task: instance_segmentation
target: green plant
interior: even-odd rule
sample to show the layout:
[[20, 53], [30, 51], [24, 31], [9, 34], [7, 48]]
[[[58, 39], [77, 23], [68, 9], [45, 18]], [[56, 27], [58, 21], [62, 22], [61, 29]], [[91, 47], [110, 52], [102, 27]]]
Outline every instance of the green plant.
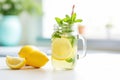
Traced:
[[33, 0], [0, 0], [0, 14], [3, 15], [18, 15], [25, 11], [26, 12], [30, 14], [40, 14], [41, 16], [42, 10], [41, 4], [36, 2]]

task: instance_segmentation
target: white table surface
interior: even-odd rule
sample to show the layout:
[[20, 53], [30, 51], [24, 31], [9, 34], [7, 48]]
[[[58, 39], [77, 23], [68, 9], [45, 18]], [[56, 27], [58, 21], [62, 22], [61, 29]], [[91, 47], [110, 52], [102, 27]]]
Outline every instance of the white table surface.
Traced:
[[90, 53], [88, 53], [86, 57], [82, 59], [78, 60], [77, 64], [74, 70], [62, 71], [54, 71], [52, 68], [50, 60], [44, 67], [43, 67], [39, 69], [34, 69], [30, 67], [19, 70], [12, 70], [7, 67], [5, 62], [5, 58], [3, 57], [0, 58], [0, 80], [120, 80], [120, 54], [105, 52], [95, 52], [93, 53], [88, 54]]

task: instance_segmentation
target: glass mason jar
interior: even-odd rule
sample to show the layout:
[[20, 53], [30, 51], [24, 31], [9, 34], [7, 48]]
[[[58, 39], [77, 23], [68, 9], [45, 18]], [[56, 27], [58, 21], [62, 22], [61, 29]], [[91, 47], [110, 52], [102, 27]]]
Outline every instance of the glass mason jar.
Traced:
[[54, 28], [54, 32], [53, 32], [51, 40], [52, 42], [51, 47], [52, 45], [52, 52], [51, 57], [53, 69], [58, 70], [69, 70], [74, 69], [75, 65], [76, 64], [79, 51], [77, 50], [78, 48], [78, 40], [81, 39], [82, 39], [83, 45], [83, 56], [85, 56], [86, 52], [86, 39], [82, 36], [80, 34], [74, 33], [77, 32], [73, 30], [74, 26], [73, 25], [61, 26], [55, 25]]

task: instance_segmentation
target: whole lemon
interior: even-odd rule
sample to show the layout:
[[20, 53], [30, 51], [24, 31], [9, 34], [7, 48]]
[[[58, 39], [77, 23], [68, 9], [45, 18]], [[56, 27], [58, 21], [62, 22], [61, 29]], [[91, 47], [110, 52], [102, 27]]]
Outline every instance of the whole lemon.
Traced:
[[26, 59], [26, 65], [29, 65], [35, 67], [41, 67], [45, 65], [49, 60], [46, 54], [41, 51], [36, 47], [31, 45], [26, 45], [22, 47], [19, 52], [19, 56]]

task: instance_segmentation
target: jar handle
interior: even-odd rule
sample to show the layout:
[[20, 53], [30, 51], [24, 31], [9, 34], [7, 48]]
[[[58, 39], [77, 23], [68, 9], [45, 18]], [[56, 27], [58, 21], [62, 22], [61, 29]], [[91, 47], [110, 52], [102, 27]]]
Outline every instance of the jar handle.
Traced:
[[83, 47], [82, 56], [80, 56], [80, 49], [78, 52], [77, 59], [79, 59], [79, 57], [82, 58], [86, 56], [87, 48], [87, 41], [85, 37], [79, 34], [78, 35], [78, 40], [81, 39], [82, 41]]

